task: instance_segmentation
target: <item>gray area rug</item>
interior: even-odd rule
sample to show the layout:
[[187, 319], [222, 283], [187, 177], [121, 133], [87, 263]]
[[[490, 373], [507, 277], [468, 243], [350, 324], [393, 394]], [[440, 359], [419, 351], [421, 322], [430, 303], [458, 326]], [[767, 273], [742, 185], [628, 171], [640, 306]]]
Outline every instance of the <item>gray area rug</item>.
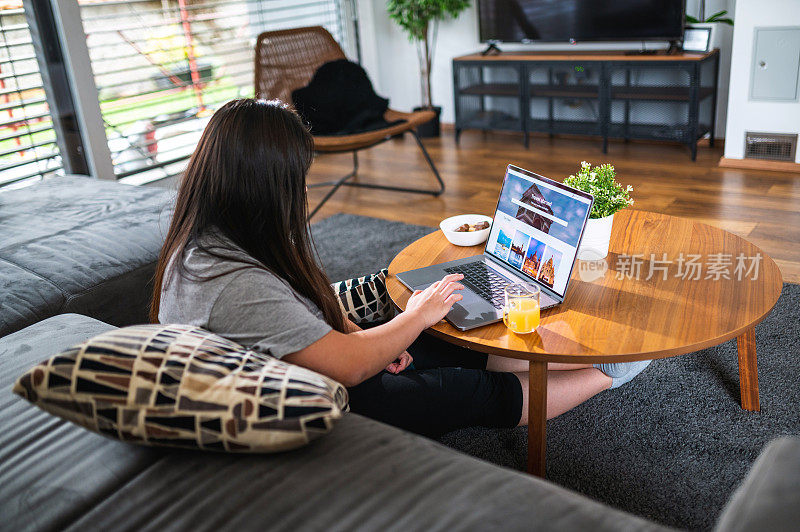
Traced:
[[[567, 413], [548, 422], [548, 479], [602, 502], [675, 527], [704, 530], [712, 528], [724, 505], [766, 443], [779, 435], [800, 435], [800, 285], [785, 284], [779, 303], [767, 319], [756, 328], [759, 364], [761, 413], [750, 413], [739, 408], [737, 353], [734, 340], [704, 351], [654, 362], [631, 383], [619, 389], [606, 391]], [[387, 266], [393, 256], [409, 243], [435, 229], [349, 215], [336, 215], [312, 226], [322, 262], [333, 280], [366, 274]], [[476, 427], [447, 434], [440, 441], [451, 447], [493, 463], [524, 471], [528, 438], [525, 427], [503, 430]]]
[[331, 281], [337, 281], [370, 274], [388, 266], [392, 259], [405, 247], [419, 238], [434, 231], [434, 228], [388, 221], [380, 219], [346, 214], [336, 214], [312, 225], [312, 233], [320, 260]]

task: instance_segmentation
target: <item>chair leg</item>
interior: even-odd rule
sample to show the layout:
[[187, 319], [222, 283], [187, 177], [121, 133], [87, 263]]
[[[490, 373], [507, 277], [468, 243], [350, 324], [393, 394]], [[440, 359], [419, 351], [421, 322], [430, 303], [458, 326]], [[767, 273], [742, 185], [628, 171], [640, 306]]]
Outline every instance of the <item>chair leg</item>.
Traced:
[[368, 183], [362, 183], [349, 181], [357, 175], [359, 164], [357, 151], [353, 151], [353, 170], [344, 176], [336, 180], [308, 185], [308, 188], [316, 188], [326, 186], [332, 187], [317, 206], [312, 210], [308, 217], [309, 221], [319, 210], [341, 186], [346, 186], [384, 190], [402, 192], [424, 194], [439, 196], [445, 191], [445, 185], [434, 163], [421, 140], [415, 130], [410, 130], [413, 136], [427, 162], [437, 181], [439, 186], [436, 190], [392, 186]]
[[350, 182], [341, 183], [346, 186], [367, 188], [411, 193], [426, 194], [436, 196], [441, 195], [445, 189], [445, 185], [435, 165], [415, 130], [410, 130], [425, 158], [439, 185], [435, 190], [392, 186], [368, 183]]
[[308, 185], [308, 188], [316, 188], [326, 186], [330, 186], [332, 187], [315, 208], [311, 212], [308, 216], [307, 220], [310, 220], [333, 195], [336, 191], [350, 179], [357, 175], [359, 164], [357, 152], [353, 150], [353, 170], [344, 176], [336, 180]]
[[424, 145], [418, 135], [415, 129], [411, 131], [426, 160], [433, 173], [437, 180], [439, 184], [439, 190], [433, 195], [437, 196], [444, 192], [445, 188], [445, 185], [436, 167]]

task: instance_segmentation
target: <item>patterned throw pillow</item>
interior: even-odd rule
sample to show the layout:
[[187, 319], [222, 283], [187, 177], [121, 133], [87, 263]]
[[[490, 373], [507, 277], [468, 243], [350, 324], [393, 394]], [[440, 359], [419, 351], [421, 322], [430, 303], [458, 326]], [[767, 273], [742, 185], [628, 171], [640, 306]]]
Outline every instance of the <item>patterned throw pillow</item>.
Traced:
[[385, 321], [394, 317], [395, 311], [388, 294], [385, 282], [388, 274], [388, 269], [383, 269], [378, 273], [334, 283], [332, 287], [337, 295], [341, 307], [351, 321], [357, 324], [371, 323], [378, 321]]
[[322, 375], [252, 351], [197, 327], [174, 325], [143, 325], [117, 329], [100, 335], [56, 355], [25, 373], [15, 383], [14, 392], [46, 411], [109, 437], [143, 445], [183, 447], [219, 451], [250, 452], [272, 452], [297, 448], [328, 432], [347, 407], [347, 391], [342, 385]]

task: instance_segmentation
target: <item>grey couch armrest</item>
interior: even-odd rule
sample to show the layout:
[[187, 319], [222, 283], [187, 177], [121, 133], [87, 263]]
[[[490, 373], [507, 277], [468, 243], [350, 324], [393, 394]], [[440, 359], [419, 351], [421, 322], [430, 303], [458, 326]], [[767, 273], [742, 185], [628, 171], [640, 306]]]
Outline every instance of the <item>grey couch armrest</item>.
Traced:
[[784, 437], [772, 441], [759, 456], [744, 481], [728, 502], [719, 519], [715, 530], [719, 532], [767, 531], [771, 532], [794, 531], [800, 529], [800, 437]]

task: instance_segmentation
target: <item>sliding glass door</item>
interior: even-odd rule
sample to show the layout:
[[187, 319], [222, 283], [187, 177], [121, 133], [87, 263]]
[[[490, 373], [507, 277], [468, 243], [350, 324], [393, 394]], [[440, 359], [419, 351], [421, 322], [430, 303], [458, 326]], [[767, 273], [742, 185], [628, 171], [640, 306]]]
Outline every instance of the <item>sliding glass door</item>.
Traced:
[[79, 0], [100, 106], [116, 176], [128, 182], [141, 183], [175, 175], [181, 172], [211, 114], [217, 107], [233, 98], [253, 96], [254, 45], [258, 34], [267, 30], [316, 25], [325, 26], [345, 48], [349, 49], [348, 10], [341, 0], [136, 0], [114, 1]]
[[[358, 59], [355, 25], [355, 0], [76, 0], [23, 0], [0, 3], [0, 186], [69, 173], [90, 173], [89, 168], [102, 168], [98, 177], [139, 184], [180, 174], [211, 114], [225, 101], [253, 95], [254, 46], [259, 33], [269, 30], [319, 25], [328, 29], [351, 58]], [[53, 11], [53, 29], [37, 33], [27, 22], [34, 15]], [[46, 40], [62, 46], [68, 61], [52, 70]], [[62, 125], [81, 129], [69, 132]], [[89, 161], [81, 164], [84, 152]]]

